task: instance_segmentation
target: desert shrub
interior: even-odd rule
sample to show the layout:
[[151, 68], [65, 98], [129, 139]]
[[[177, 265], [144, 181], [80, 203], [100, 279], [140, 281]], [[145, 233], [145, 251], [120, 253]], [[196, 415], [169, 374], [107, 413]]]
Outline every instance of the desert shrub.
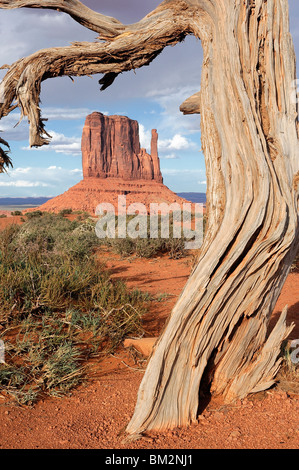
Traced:
[[12, 214], [10, 215], [15, 216], [22, 216], [23, 215], [21, 211], [17, 210], [14, 211], [10, 213]]
[[168, 250], [164, 250], [165, 246], [165, 240], [164, 240], [160, 238], [155, 239], [147, 238], [138, 238], [135, 240], [134, 247], [137, 256], [147, 258], [151, 258], [163, 253], [164, 252]]
[[299, 365], [297, 361], [294, 361], [294, 358], [292, 358], [292, 353], [295, 354], [295, 358], [297, 359], [296, 349], [298, 346], [296, 343], [295, 348], [291, 346], [291, 341], [285, 341], [283, 342], [281, 350], [281, 355], [282, 363], [276, 378], [278, 387], [284, 391], [298, 395], [299, 391]]
[[88, 213], [85, 211], [73, 211], [73, 214], [77, 215], [76, 220], [79, 221], [83, 221], [89, 218], [90, 217], [89, 213]]
[[[170, 258], [179, 258], [185, 256], [186, 253], [185, 248], [185, 243], [186, 239], [182, 232], [180, 238], [175, 238], [173, 235], [173, 219], [170, 215], [169, 226], [169, 238], [164, 238], [161, 233], [161, 227], [163, 219], [161, 215], [158, 220], [158, 229], [157, 234], [153, 238], [150, 229], [149, 217], [147, 220], [147, 232], [146, 237], [131, 238], [127, 236], [126, 238], [108, 238], [102, 239], [101, 243], [113, 249], [114, 251], [123, 256], [129, 256], [134, 255], [145, 258], [151, 258], [163, 254], [168, 254]], [[115, 230], [117, 236], [118, 219], [116, 218]], [[127, 216], [127, 223], [132, 220], [133, 216]]]
[[135, 242], [131, 238], [127, 237], [123, 239], [118, 238], [114, 239], [108, 239], [110, 238], [105, 239], [104, 243], [114, 251], [124, 257], [129, 256], [135, 253]]
[[71, 214], [73, 211], [71, 208], [65, 208], [67, 209], [62, 209], [59, 213], [59, 215], [63, 216]]
[[7, 215], [5, 214], [0, 214], [0, 218], [7, 218]]
[[6, 364], [0, 364], [0, 387], [20, 403], [29, 404], [37, 400], [41, 393], [46, 393], [59, 395], [67, 392], [82, 380], [85, 372], [84, 365], [93, 354], [104, 355], [114, 350], [127, 334], [138, 335], [142, 334], [141, 318], [146, 309], [146, 296], [140, 292], [128, 290], [124, 283], [112, 281], [103, 265], [99, 262], [96, 253], [99, 243], [92, 221], [70, 221], [61, 215], [45, 214], [31, 217], [21, 226], [11, 225], [0, 233], [0, 329], [0, 338], [5, 342]]
[[43, 214], [43, 212], [39, 210], [34, 211], [30, 212], [29, 212], [24, 215], [29, 219], [31, 219], [35, 217], [41, 217]]

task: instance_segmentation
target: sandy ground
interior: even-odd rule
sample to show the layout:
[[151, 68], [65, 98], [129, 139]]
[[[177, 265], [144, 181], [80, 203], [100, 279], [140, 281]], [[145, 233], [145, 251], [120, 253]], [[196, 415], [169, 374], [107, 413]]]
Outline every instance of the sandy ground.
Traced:
[[20, 216], [12, 216], [9, 212], [5, 211], [0, 211], [0, 215], [4, 215], [8, 216], [4, 218], [0, 218], [0, 230], [6, 227], [7, 225], [12, 224], [20, 224], [22, 223], [21, 218]]
[[[60, 398], [45, 398], [33, 408], [6, 405], [0, 394], [0, 449], [183, 449], [294, 449], [299, 447], [299, 395], [276, 388], [256, 394], [231, 406], [224, 407], [221, 402], [210, 401], [199, 417], [198, 422], [187, 428], [177, 428], [168, 432], [148, 435], [139, 440], [131, 442], [124, 441], [124, 430], [134, 410], [138, 388], [146, 365], [146, 359], [140, 355], [133, 358], [132, 350], [124, 349], [109, 357], [103, 363], [94, 364], [92, 377], [68, 397]], [[193, 262], [192, 256], [179, 260], [171, 260], [167, 257], [148, 260], [134, 258], [123, 260], [118, 256], [108, 252], [103, 252], [103, 256], [113, 277], [125, 280], [129, 287], [142, 289], [155, 297], [149, 313], [144, 320], [146, 336], [153, 337], [158, 335], [181, 290], [188, 278]], [[298, 296], [299, 282], [299, 273], [290, 273], [273, 313], [274, 320], [285, 305], [289, 305], [288, 323], [297, 321], [296, 328], [291, 335], [292, 339], [299, 338], [298, 320], [299, 304]]]

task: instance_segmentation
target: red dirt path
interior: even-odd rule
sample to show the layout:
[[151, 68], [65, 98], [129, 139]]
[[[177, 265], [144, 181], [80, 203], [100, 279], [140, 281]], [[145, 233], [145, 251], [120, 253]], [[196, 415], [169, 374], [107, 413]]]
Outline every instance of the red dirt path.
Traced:
[[[187, 428], [177, 429], [164, 433], [152, 434], [132, 443], [124, 442], [122, 433], [133, 412], [137, 393], [145, 365], [145, 358], [136, 364], [129, 350], [123, 350], [99, 364], [95, 364], [94, 375], [90, 381], [82, 385], [67, 398], [47, 398], [31, 408], [4, 405], [0, 394], [0, 448], [5, 449], [230, 449], [283, 449], [298, 448], [299, 426], [299, 395], [284, 392], [277, 388], [255, 395], [228, 407], [223, 407], [220, 402], [211, 401], [200, 416], [197, 423]], [[151, 310], [145, 319], [146, 336], [155, 336], [160, 332], [169, 313], [188, 277], [192, 266], [192, 257], [172, 261], [166, 257], [149, 260], [131, 258], [122, 261], [119, 256], [104, 251], [103, 256], [113, 277], [125, 280], [128, 286], [141, 289], [150, 293], [157, 300], [152, 302]], [[288, 322], [297, 322], [296, 327], [291, 336], [292, 339], [299, 338], [298, 318], [299, 304], [298, 298], [299, 280], [299, 273], [291, 273], [286, 282], [273, 314], [274, 319], [287, 303], [289, 307]], [[0, 219], [0, 229], [5, 223], [5, 219]]]

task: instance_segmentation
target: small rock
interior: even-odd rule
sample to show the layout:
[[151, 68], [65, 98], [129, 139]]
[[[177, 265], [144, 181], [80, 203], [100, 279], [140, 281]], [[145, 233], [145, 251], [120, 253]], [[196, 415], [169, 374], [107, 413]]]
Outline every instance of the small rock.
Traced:
[[146, 442], [153, 443], [154, 441], [154, 439], [149, 437], [143, 437], [143, 440]]
[[142, 354], [147, 357], [151, 354], [153, 347], [157, 340], [156, 336], [153, 338], [149, 338], [135, 339], [126, 339], [124, 342], [124, 347], [126, 348], [132, 346], [138, 351]]

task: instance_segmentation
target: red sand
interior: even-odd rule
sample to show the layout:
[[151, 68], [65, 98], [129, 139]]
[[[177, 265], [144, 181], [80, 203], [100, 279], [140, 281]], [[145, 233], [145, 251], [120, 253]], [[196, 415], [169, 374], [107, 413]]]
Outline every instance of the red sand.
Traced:
[[[5, 400], [0, 397], [0, 448], [5, 449], [213, 449], [298, 449], [299, 425], [299, 396], [293, 393], [287, 393], [276, 388], [252, 396], [231, 406], [223, 407], [219, 401], [211, 401], [198, 419], [198, 423], [187, 428], [175, 429], [166, 433], [152, 434], [133, 442], [123, 442], [123, 431], [133, 412], [136, 400], [136, 396], [146, 362], [145, 358], [140, 357], [140, 362], [136, 364], [133, 360], [129, 350], [124, 349], [100, 363], [94, 365], [94, 374], [90, 381], [81, 386], [68, 397], [62, 398], [47, 398], [40, 402], [32, 409], [14, 406], [1, 406]], [[113, 277], [125, 280], [128, 286], [141, 289], [156, 296], [157, 301], [152, 303], [151, 311], [145, 319], [146, 336], [152, 337], [158, 335], [170, 311], [189, 275], [192, 264], [192, 256], [179, 260], [173, 260], [163, 257], [152, 260], [136, 259], [132, 258], [123, 260], [118, 256], [106, 251], [103, 255]], [[291, 273], [288, 277], [274, 311], [273, 315], [274, 319], [285, 305], [289, 305], [288, 324], [292, 321], [297, 322], [291, 338], [299, 338], [298, 317], [299, 304], [298, 299], [299, 273]], [[6, 219], [0, 219], [0, 228], [4, 224]]]

